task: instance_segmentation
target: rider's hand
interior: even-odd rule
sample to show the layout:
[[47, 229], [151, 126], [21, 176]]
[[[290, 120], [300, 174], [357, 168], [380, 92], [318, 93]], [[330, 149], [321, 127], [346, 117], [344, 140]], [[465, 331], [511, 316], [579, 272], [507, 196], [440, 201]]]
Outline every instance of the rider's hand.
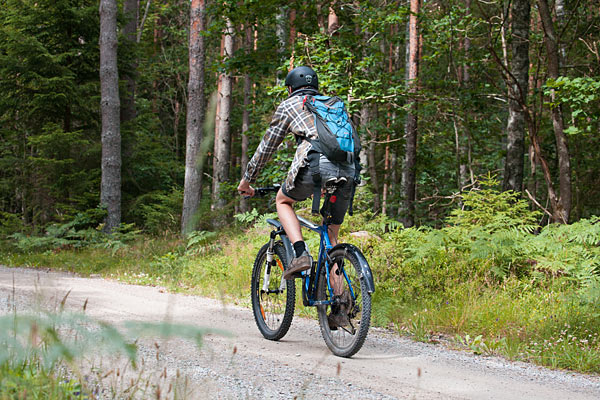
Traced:
[[238, 193], [242, 196], [253, 197], [255, 193], [255, 191], [245, 179], [242, 179], [239, 184], [238, 189], [237, 187]]

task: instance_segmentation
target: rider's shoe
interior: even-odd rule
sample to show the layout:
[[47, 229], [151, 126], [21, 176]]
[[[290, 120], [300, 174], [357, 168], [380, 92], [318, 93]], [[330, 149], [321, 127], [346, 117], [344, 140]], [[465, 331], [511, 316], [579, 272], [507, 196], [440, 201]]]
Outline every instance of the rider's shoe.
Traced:
[[328, 323], [330, 330], [336, 330], [340, 327], [342, 327], [350, 325], [349, 313], [353, 306], [353, 300], [351, 295], [348, 290], [344, 290], [344, 292], [338, 297], [339, 301], [338, 305], [332, 307], [332, 311], [328, 316]]
[[308, 252], [304, 251], [299, 257], [294, 257], [290, 263], [289, 268], [284, 271], [283, 278], [289, 280], [293, 279], [297, 277], [301, 277], [300, 272], [307, 270], [311, 268], [313, 262], [312, 258]]

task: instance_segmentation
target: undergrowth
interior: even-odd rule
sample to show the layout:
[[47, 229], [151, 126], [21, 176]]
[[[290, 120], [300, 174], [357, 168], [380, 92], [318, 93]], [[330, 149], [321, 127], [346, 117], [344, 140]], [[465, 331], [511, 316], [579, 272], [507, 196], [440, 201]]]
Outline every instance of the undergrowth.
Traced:
[[[404, 229], [395, 221], [364, 211], [347, 217], [340, 233], [341, 240], [356, 244], [370, 261], [376, 281], [372, 316], [374, 325], [390, 327], [424, 341], [445, 337], [457, 346], [484, 355], [498, 354], [510, 359], [531, 361], [547, 366], [600, 374], [600, 269], [600, 218], [594, 217], [569, 225], [538, 226], [539, 213], [528, 210], [528, 205], [513, 192], [498, 192], [493, 178], [463, 196], [461, 208], [455, 210], [439, 230], [426, 227]], [[238, 226], [217, 233], [204, 231], [196, 232], [187, 238], [138, 236], [117, 251], [94, 246], [59, 248], [42, 252], [14, 249], [1, 253], [0, 263], [64, 269], [85, 274], [99, 274], [131, 283], [163, 286], [168, 290], [202, 294], [249, 306], [250, 277], [253, 260], [260, 246], [267, 241], [269, 229], [264, 220], [274, 214], [264, 215], [251, 211], [236, 217]], [[318, 238], [308, 233], [306, 241], [314, 254], [317, 250]], [[314, 316], [313, 310], [297, 305], [299, 315]], [[311, 207], [300, 203], [299, 208]]]
[[[61, 307], [60, 311], [20, 313], [15, 311], [0, 317], [0, 399], [78, 399], [101, 398], [159, 398], [161, 389], [151, 375], [146, 374], [138, 363], [137, 343], [139, 339], [146, 336], [164, 339], [175, 337], [190, 339], [200, 346], [204, 335], [208, 333], [226, 334], [224, 332], [187, 325], [168, 323], [149, 323], [130, 321], [118, 327], [91, 318], [80, 312], [64, 312]], [[113, 354], [111, 370], [100, 369], [94, 364]], [[186, 389], [177, 379], [169, 384], [169, 391], [184, 393]], [[123, 370], [114, 366], [121, 364], [120, 359], [124, 359]], [[186, 398], [182, 394], [173, 398]], [[125, 373], [128, 368], [131, 372]]]

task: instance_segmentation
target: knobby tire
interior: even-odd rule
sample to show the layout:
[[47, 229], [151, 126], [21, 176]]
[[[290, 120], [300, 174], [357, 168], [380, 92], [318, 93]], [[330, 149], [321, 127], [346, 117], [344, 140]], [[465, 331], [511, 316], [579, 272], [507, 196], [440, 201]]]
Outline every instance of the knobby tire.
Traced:
[[[356, 295], [355, 303], [358, 307], [358, 312], [350, 318], [354, 329], [349, 326], [335, 330], [330, 330], [327, 316], [331, 312], [332, 306], [317, 306], [320, 326], [322, 335], [329, 349], [336, 355], [342, 357], [350, 357], [357, 353], [363, 345], [369, 329], [371, 314], [371, 294], [367, 292], [367, 288], [364, 279], [360, 279], [361, 274], [360, 265], [357, 258], [354, 253], [343, 248], [335, 248], [328, 252], [331, 260], [339, 262], [343, 260], [343, 267], [351, 281], [352, 287]], [[329, 300], [330, 298], [326, 281], [325, 268], [322, 267], [318, 278], [317, 295], [317, 300]], [[341, 276], [343, 282], [344, 290], [348, 290], [348, 284], [343, 275]]]
[[[293, 317], [295, 306], [295, 287], [294, 280], [287, 280], [284, 287], [285, 289], [283, 293], [262, 293], [265, 268], [267, 267], [267, 251], [270, 243], [266, 243], [259, 251], [255, 260], [252, 273], [251, 290], [251, 298], [254, 317], [259, 330], [266, 339], [277, 341], [286, 335], [290, 327]], [[279, 241], [274, 244], [274, 265], [271, 266], [271, 273], [269, 281], [269, 291], [276, 290], [280, 287], [283, 270], [287, 267], [286, 253], [283, 244]]]

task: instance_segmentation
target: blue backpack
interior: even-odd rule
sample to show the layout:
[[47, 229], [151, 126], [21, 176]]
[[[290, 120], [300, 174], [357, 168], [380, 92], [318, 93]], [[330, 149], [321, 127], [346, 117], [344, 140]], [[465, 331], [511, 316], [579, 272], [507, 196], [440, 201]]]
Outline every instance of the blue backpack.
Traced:
[[343, 100], [336, 96], [331, 97], [320, 95], [306, 95], [303, 101], [304, 107], [314, 115], [315, 126], [318, 134], [318, 139], [310, 140], [312, 148], [308, 155], [309, 164], [314, 184], [314, 189], [312, 209], [313, 214], [318, 212], [322, 180], [321, 181], [319, 161], [321, 154], [334, 163], [341, 163], [354, 164], [355, 174], [349, 208], [349, 214], [353, 215], [353, 199], [356, 185], [360, 183], [360, 173], [361, 169], [359, 155], [361, 149], [359, 137], [352, 125]]
[[355, 158], [356, 150], [360, 148], [358, 137], [355, 133], [344, 103], [339, 97], [335, 96], [331, 97], [320, 95], [312, 96], [308, 95], [304, 97], [304, 105], [306, 109], [312, 112], [315, 117], [315, 124], [319, 138], [311, 141], [314, 150], [324, 155], [331, 161], [340, 163], [344, 162], [351, 163], [355, 163]]

